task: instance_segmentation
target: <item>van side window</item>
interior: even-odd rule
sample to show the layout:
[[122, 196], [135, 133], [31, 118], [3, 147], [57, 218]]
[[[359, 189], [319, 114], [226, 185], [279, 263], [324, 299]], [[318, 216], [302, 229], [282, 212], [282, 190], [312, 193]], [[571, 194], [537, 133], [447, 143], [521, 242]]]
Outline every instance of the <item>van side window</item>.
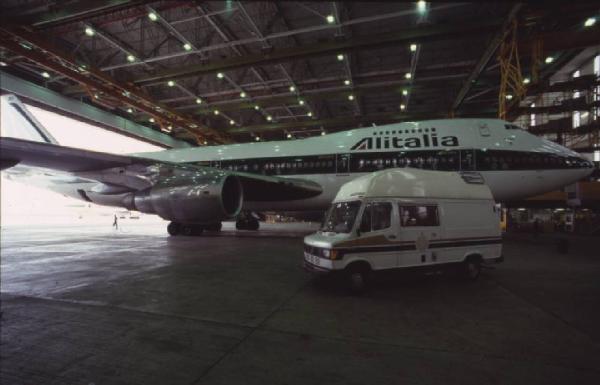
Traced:
[[436, 205], [410, 206], [403, 206], [399, 206], [401, 226], [405, 227], [426, 226], [439, 226], [439, 219]]
[[392, 205], [388, 202], [373, 202], [366, 205], [361, 222], [360, 228], [361, 232], [375, 231], [385, 229], [391, 227], [391, 221]]

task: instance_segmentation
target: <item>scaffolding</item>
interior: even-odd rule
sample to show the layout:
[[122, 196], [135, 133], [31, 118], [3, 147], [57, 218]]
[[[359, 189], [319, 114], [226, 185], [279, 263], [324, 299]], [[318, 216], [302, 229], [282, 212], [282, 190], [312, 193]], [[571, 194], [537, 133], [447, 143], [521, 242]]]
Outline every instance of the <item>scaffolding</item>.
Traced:
[[517, 35], [517, 20], [514, 18], [507, 28], [508, 29], [504, 40], [500, 46], [498, 58], [500, 69], [499, 107], [498, 114], [499, 118], [506, 119], [507, 105], [510, 102], [518, 103], [522, 99], [525, 94], [526, 90], [523, 80], [518, 50]]

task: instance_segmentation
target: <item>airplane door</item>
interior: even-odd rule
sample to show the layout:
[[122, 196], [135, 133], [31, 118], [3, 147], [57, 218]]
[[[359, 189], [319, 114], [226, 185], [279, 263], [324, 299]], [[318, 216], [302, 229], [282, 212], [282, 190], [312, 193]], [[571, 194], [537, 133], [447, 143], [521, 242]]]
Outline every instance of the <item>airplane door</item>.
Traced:
[[489, 126], [484, 122], [480, 122], [479, 125], [479, 132], [481, 136], [485, 137], [489, 137], [491, 134]]
[[345, 175], [349, 174], [350, 170], [349, 171], [350, 165], [350, 154], [337, 154], [336, 157], [336, 174], [340, 174]]

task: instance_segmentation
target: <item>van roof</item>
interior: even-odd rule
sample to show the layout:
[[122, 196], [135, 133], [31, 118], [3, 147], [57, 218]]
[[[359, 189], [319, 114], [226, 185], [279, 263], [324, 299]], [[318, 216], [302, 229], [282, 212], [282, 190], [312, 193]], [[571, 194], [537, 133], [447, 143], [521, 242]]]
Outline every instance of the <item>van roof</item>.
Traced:
[[341, 201], [361, 197], [391, 197], [459, 199], [493, 199], [491, 192], [487, 185], [480, 183], [468, 183], [458, 172], [436, 171], [408, 168], [393, 168], [372, 173], [357, 178], [343, 185], [340, 189], [334, 201]]

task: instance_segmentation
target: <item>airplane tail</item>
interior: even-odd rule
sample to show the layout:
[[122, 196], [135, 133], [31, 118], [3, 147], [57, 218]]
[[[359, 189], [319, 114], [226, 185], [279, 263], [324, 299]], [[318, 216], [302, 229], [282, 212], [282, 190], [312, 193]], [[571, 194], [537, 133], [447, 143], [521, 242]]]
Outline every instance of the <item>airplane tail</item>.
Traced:
[[54, 137], [50, 134], [36, 118], [29, 112], [25, 106], [15, 95], [7, 94], [0, 97], [0, 136], [20, 139], [24, 139], [29, 141], [58, 144]]

